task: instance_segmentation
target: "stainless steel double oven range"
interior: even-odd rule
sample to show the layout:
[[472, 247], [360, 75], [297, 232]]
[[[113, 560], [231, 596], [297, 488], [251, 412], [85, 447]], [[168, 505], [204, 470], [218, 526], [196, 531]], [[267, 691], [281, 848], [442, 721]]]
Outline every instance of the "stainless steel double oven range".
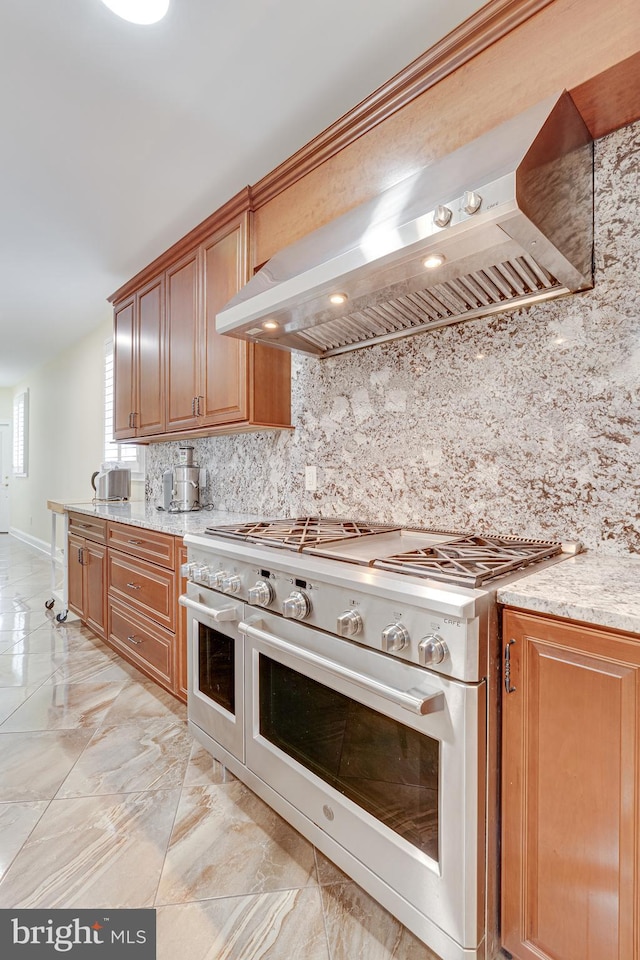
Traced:
[[500, 666], [495, 586], [529, 571], [532, 564], [555, 562], [576, 549], [555, 543], [416, 530], [308, 517], [210, 528], [204, 535], [188, 537], [187, 590], [181, 601], [188, 611], [189, 726], [196, 737], [216, 757], [445, 960], [490, 958], [497, 948], [497, 713]]

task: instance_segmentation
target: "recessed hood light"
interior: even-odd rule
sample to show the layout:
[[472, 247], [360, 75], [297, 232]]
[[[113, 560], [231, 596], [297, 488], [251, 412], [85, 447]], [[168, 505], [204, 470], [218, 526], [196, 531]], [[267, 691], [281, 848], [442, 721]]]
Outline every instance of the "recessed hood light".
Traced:
[[330, 302], [335, 305], [340, 305], [344, 303], [348, 300], [348, 296], [344, 293], [333, 293], [329, 298]]
[[428, 269], [434, 269], [440, 266], [444, 263], [446, 258], [441, 254], [437, 253], [433, 253], [428, 256], [423, 262], [423, 266]]
[[261, 325], [264, 330], [275, 330], [279, 328], [278, 322], [274, 320], [266, 320]]
[[148, 25], [158, 22], [166, 15], [170, 0], [101, 0], [113, 13], [130, 22], [143, 25]]

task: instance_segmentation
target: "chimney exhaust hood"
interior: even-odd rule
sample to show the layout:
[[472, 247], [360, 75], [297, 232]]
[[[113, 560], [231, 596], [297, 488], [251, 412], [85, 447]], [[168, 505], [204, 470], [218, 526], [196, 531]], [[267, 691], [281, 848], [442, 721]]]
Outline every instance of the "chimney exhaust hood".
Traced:
[[593, 205], [593, 147], [590, 134], [567, 91], [540, 103], [313, 232], [275, 255], [216, 316], [217, 332], [325, 358], [371, 344], [519, 307], [592, 287]]

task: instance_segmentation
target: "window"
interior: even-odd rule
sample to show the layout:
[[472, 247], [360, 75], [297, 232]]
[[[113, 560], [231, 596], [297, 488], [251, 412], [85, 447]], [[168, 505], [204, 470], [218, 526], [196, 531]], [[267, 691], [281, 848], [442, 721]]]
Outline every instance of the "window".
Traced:
[[25, 390], [14, 397], [13, 412], [13, 475], [17, 477], [28, 477], [28, 447], [29, 391]]
[[118, 462], [126, 464], [132, 471], [132, 478], [144, 479], [144, 447], [133, 444], [119, 443], [113, 439], [114, 399], [114, 361], [113, 340], [109, 339], [105, 343], [104, 382], [105, 391], [104, 414], [104, 462]]

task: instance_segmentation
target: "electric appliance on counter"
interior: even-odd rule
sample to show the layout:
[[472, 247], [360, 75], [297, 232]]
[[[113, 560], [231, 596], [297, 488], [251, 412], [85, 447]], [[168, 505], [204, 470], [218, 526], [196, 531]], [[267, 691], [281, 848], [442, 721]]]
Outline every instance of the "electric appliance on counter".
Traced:
[[206, 470], [193, 462], [193, 446], [186, 445], [179, 448], [184, 454], [185, 461], [163, 472], [163, 509], [168, 512], [189, 512], [201, 510], [200, 495], [200, 489], [206, 484]]
[[360, 347], [523, 306], [592, 287], [593, 213], [593, 147], [590, 133], [567, 91], [550, 97], [421, 170], [278, 252], [216, 315], [216, 329], [220, 333], [325, 357]]
[[307, 517], [209, 528], [205, 534], [185, 536], [189, 557], [181, 572], [189, 579], [180, 603], [186, 608], [188, 624], [188, 721], [193, 734], [206, 748], [445, 960], [487, 960], [497, 954], [498, 715], [500, 659], [495, 588], [542, 564], [556, 562], [580, 550], [577, 544], [464, 534]]
[[102, 501], [111, 501], [128, 500], [131, 495], [131, 470], [116, 464], [104, 463], [101, 471], [95, 471], [91, 477], [91, 484], [95, 493], [95, 500]]

